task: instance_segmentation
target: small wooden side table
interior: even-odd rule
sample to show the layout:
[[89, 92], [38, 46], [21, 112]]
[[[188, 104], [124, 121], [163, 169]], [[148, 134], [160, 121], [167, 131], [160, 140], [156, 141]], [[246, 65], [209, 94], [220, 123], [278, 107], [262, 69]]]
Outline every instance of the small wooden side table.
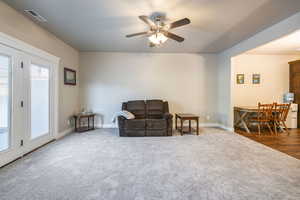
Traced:
[[[191, 134], [192, 130], [191, 125], [191, 121], [196, 121], [196, 132], [198, 136], [199, 134], [199, 116], [191, 114], [175, 114], [175, 126], [176, 130], [179, 130], [182, 136], [184, 132], [183, 129], [183, 125], [184, 121], [189, 121], [189, 131]], [[180, 128], [178, 128], [177, 123], [178, 118], [180, 121]]]
[[[95, 116], [97, 114], [91, 113], [87, 114], [78, 114], [73, 116], [75, 121], [75, 131], [78, 132], [83, 132], [96, 129], [95, 128], [94, 126], [94, 122]], [[87, 120], [87, 122], [82, 121], [84, 120]]]

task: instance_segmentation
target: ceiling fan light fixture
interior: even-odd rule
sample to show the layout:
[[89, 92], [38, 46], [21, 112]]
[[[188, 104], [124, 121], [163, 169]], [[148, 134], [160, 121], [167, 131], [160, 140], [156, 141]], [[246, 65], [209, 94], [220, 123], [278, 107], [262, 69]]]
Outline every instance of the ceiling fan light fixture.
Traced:
[[150, 36], [149, 36], [148, 40], [149, 38], [149, 41], [157, 45], [159, 45], [165, 43], [168, 39], [163, 33], [157, 32], [159, 33], [156, 33]]
[[126, 35], [127, 39], [135, 36], [139, 36], [143, 35], [148, 37], [150, 47], [156, 47], [160, 46], [164, 43], [169, 39], [171, 39], [177, 42], [183, 42], [184, 38], [177, 35], [171, 32], [169, 32], [169, 29], [172, 29], [180, 27], [191, 23], [191, 21], [187, 18], [182, 19], [166, 25], [159, 15], [154, 21], [147, 16], [143, 15], [138, 17], [149, 26], [150, 30], [145, 32], [141, 32], [132, 34]]

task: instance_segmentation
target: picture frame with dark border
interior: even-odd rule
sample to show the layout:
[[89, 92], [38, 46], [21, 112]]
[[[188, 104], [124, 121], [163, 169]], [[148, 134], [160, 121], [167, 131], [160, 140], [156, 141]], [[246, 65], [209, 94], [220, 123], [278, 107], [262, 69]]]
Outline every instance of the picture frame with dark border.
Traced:
[[245, 82], [245, 75], [243, 74], [237, 74], [236, 77], [236, 83], [239, 84], [244, 84]]
[[72, 69], [66, 68], [64, 68], [64, 84], [67, 85], [76, 85], [76, 71]]
[[260, 84], [261, 80], [260, 74], [253, 74], [252, 77], [252, 83], [255, 84]]

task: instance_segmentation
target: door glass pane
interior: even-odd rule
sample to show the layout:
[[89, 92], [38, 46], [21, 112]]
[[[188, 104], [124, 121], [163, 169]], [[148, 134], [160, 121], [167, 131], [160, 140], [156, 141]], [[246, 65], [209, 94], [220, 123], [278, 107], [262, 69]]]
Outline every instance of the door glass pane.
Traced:
[[31, 139], [34, 139], [38, 137], [49, 133], [49, 69], [36, 65], [31, 64], [31, 70], [30, 68], [31, 85]]
[[8, 149], [9, 145], [10, 125], [10, 82], [11, 78], [10, 67], [10, 59], [9, 57], [0, 55], [0, 151], [2, 151]]

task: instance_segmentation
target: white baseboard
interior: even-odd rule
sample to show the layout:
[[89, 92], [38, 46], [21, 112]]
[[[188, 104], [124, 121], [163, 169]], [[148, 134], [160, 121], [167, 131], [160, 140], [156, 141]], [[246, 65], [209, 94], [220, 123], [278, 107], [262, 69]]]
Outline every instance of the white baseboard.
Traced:
[[118, 128], [118, 125], [116, 124], [105, 124], [101, 127], [104, 128]]
[[70, 129], [66, 129], [66, 130], [59, 133], [56, 137], [57, 140], [60, 139], [73, 132], [75, 130], [72, 128], [68, 128]]
[[99, 124], [97, 124], [96, 123], [95, 128], [118, 128], [118, 125], [113, 123], [109, 124], [101, 124], [103, 125]]
[[234, 128], [230, 127], [226, 127], [225, 125], [219, 124], [219, 128], [232, 132], [234, 132]]
[[218, 128], [220, 125], [216, 123], [215, 123], [200, 123], [199, 125], [200, 129], [201, 127], [204, 128], [215, 128], [213, 127]]
[[199, 126], [201, 128], [218, 128], [228, 131], [233, 132], [234, 130], [233, 128], [227, 127], [221, 124], [217, 123], [200, 123]]
[[[200, 123], [199, 126], [201, 128], [219, 128], [229, 131], [231, 131], [232, 133], [233, 129], [234, 128], [227, 127], [221, 124], [215, 123]], [[114, 124], [112, 123], [110, 124], [96, 125], [96, 128], [118, 128], [117, 124]]]

